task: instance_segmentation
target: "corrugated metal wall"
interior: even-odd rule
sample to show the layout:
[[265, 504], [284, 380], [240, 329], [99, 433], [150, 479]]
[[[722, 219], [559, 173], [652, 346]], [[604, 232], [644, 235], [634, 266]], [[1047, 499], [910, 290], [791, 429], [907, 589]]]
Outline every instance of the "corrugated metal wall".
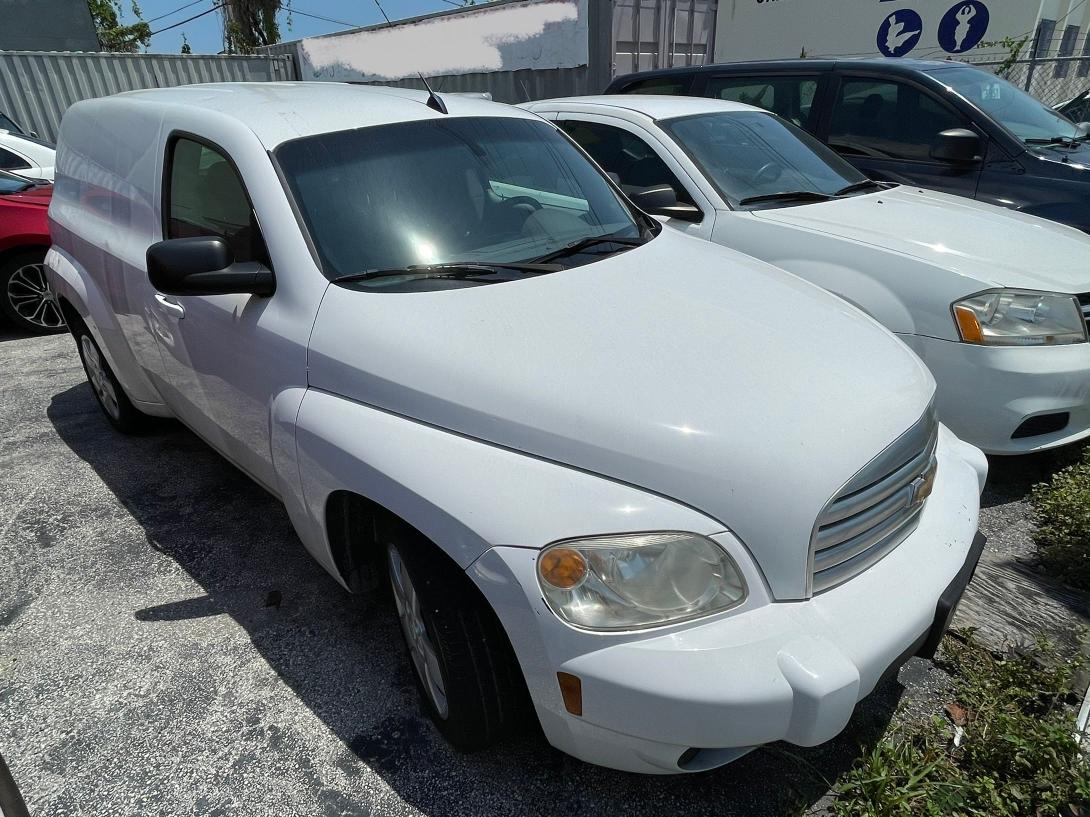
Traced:
[[614, 0], [613, 33], [614, 73], [619, 74], [679, 66], [702, 65], [709, 61], [714, 49], [714, 40], [718, 6], [717, 0]]
[[289, 57], [263, 55], [253, 56], [130, 54], [75, 52], [9, 52], [0, 52], [0, 109], [25, 128], [36, 131], [42, 139], [55, 140], [61, 117], [68, 106], [77, 101], [132, 90], [209, 82], [240, 81], [282, 81], [296, 79], [294, 63]]

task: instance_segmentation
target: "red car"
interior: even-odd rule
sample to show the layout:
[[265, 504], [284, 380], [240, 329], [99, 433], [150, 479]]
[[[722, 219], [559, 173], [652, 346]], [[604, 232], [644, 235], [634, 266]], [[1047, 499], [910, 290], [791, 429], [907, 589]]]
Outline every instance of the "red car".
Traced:
[[45, 255], [51, 243], [48, 228], [47, 213], [52, 193], [52, 186], [0, 171], [0, 313], [21, 330], [42, 333], [58, 332], [65, 329], [65, 323], [47, 287], [43, 264]]

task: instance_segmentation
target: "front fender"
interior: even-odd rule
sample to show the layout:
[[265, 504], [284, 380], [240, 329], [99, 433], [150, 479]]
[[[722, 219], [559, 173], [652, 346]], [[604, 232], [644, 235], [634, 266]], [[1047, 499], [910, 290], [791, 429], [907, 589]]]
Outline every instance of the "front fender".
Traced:
[[296, 446], [305, 519], [295, 524], [309, 551], [341, 582], [329, 547], [324, 510], [332, 492], [350, 490], [374, 501], [417, 528], [464, 569], [494, 545], [538, 548], [560, 539], [585, 535], [654, 530], [683, 530], [708, 535], [722, 531], [723, 525], [679, 503], [602, 477], [460, 435], [319, 390], [309, 389], [302, 399], [296, 422]]

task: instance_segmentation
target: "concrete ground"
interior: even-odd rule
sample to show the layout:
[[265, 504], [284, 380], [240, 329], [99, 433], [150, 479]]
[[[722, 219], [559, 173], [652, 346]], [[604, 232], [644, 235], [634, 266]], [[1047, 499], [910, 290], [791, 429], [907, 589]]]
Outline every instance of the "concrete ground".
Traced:
[[[862, 704], [845, 734], [816, 750], [779, 745], [764, 748], [721, 770], [691, 777], [647, 778], [592, 767], [563, 756], [534, 735], [470, 757], [454, 753], [421, 714], [393, 611], [348, 595], [302, 550], [280, 505], [184, 429], [169, 422], [156, 434], [132, 438], [115, 434], [98, 411], [69, 336], [28, 338], [0, 334], [0, 747], [33, 815], [434, 815], [438, 817], [567, 814], [769, 816], [821, 802], [831, 781], [884, 732], [897, 711], [938, 712], [946, 677], [927, 662], [915, 660]], [[986, 496], [983, 527], [995, 543], [987, 555], [998, 583], [1036, 581], [1022, 559], [1029, 551], [1024, 495], [1037, 469], [1046, 476], [1052, 462], [1003, 468]], [[1080, 599], [1047, 593], [1065, 627], [1084, 609]], [[1012, 618], [992, 620], [999, 635]]]

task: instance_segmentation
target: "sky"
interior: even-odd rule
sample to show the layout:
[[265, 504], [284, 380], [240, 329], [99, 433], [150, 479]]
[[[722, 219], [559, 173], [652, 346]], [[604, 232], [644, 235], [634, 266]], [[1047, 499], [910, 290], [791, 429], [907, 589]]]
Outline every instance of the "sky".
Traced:
[[[217, 0], [137, 0], [144, 20], [149, 22], [155, 35], [152, 39], [150, 52], [180, 53], [184, 33], [194, 53], [218, 53], [222, 48], [222, 22], [219, 13], [214, 12], [186, 22], [190, 18], [209, 10], [218, 4]], [[284, 7], [279, 17], [282, 40], [290, 40], [384, 22], [374, 0], [290, 0], [292, 27], [288, 27], [288, 0], [284, 0]], [[441, 0], [379, 0], [392, 21], [453, 8], [451, 3]], [[133, 22], [129, 11], [131, 0], [121, 0], [126, 13], [125, 22]], [[324, 20], [306, 15], [316, 15], [330, 19]]]

